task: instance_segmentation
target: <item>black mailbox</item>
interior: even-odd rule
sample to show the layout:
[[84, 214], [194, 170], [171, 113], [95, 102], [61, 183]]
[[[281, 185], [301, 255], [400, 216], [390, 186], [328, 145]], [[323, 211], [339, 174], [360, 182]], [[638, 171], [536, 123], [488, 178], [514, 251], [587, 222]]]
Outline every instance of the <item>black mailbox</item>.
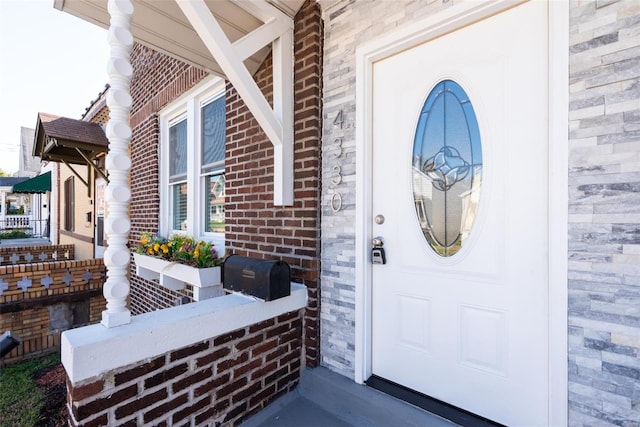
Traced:
[[231, 255], [224, 261], [223, 272], [223, 287], [228, 290], [241, 292], [268, 301], [284, 297], [290, 295], [290, 267], [286, 262], [282, 261], [266, 260], [236, 255]]

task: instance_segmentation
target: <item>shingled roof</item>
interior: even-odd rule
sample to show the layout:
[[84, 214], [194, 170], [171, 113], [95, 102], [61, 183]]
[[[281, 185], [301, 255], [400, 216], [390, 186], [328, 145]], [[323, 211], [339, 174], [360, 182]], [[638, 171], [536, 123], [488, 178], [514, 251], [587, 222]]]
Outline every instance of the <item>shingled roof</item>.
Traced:
[[28, 177], [0, 177], [0, 187], [11, 187], [16, 184], [20, 183], [29, 179]]
[[106, 153], [108, 145], [108, 140], [102, 128], [97, 124], [40, 112], [38, 116], [33, 151], [33, 155], [40, 157], [44, 161], [65, 162], [76, 164], [86, 164], [86, 160], [83, 155], [92, 160], [100, 154]]

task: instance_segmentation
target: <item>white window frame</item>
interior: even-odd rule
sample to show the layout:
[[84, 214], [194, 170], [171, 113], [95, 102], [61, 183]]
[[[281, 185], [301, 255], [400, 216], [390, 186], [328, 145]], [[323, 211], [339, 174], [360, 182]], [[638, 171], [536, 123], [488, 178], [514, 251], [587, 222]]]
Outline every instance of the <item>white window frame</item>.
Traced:
[[[201, 172], [201, 108], [208, 103], [225, 95], [225, 80], [212, 76], [205, 79], [163, 109], [159, 113], [159, 139], [160, 179], [159, 183], [160, 203], [159, 231], [161, 235], [168, 236], [175, 233], [185, 234], [193, 237], [198, 240], [203, 240], [213, 242], [221, 256], [225, 248], [225, 233], [217, 232], [204, 232], [204, 176]], [[186, 230], [177, 230], [172, 227], [173, 222], [169, 181], [169, 132], [170, 126], [186, 118], [187, 122], [187, 225]], [[224, 165], [219, 172], [224, 173]]]

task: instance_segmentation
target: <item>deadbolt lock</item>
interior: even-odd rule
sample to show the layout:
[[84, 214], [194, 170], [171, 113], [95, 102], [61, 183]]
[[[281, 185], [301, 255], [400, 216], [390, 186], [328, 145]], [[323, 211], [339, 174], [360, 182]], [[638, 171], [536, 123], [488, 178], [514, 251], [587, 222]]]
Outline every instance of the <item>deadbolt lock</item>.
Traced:
[[383, 247], [384, 241], [382, 237], [379, 236], [372, 239], [372, 245], [371, 260], [372, 264], [382, 265], [386, 264], [386, 256], [385, 251]]

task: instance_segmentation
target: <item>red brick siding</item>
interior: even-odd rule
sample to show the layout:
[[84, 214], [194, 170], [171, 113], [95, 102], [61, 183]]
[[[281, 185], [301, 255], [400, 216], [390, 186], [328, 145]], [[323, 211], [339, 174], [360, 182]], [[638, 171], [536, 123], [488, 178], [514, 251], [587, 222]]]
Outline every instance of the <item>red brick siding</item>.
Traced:
[[[322, 21], [319, 5], [310, 0], [302, 7], [295, 20], [294, 38], [295, 60], [295, 165], [295, 204], [291, 207], [273, 207], [273, 150], [272, 145], [231, 85], [227, 84], [227, 129], [226, 168], [227, 190], [226, 220], [227, 252], [263, 258], [282, 259], [291, 264], [293, 281], [305, 283], [309, 291], [309, 303], [305, 318], [306, 361], [309, 366], [317, 366], [319, 359], [320, 197], [321, 113]], [[133, 100], [131, 123], [133, 130], [131, 149], [132, 164], [131, 177], [132, 199], [130, 244], [135, 247], [142, 231], [157, 231], [159, 226], [159, 174], [158, 153], [159, 133], [157, 112], [203, 78], [204, 72], [137, 44], [132, 53], [134, 73], [131, 85]], [[136, 314], [176, 305], [183, 295], [191, 295], [190, 290], [174, 292], [131, 274], [131, 311]], [[272, 69], [270, 55], [254, 77], [267, 99], [272, 100]]]
[[[102, 288], [104, 280], [105, 269], [102, 259], [77, 261], [62, 261], [16, 265], [12, 266], [0, 266], [0, 279], [9, 285], [0, 296], [0, 304], [22, 301], [65, 293], [71, 293], [85, 290]], [[31, 285], [25, 293], [22, 288], [18, 288], [18, 282], [26, 277], [32, 281]], [[48, 274], [54, 282], [47, 288], [40, 283]], [[73, 281], [68, 286], [62, 279], [68, 271], [73, 277]], [[92, 274], [92, 278], [86, 281], [81, 277], [88, 271]]]
[[[157, 112], [208, 75], [205, 72], [175, 59], [138, 44], [133, 47], [131, 59], [134, 70], [131, 85], [131, 92], [133, 101], [130, 122], [132, 129], [131, 155], [132, 163], [130, 178], [130, 184], [132, 191], [130, 215], [132, 224], [130, 238], [130, 243], [133, 248], [139, 240], [142, 231], [158, 232], [159, 226], [159, 127]], [[183, 295], [190, 296], [190, 291], [175, 292], [136, 276], [132, 259], [130, 308], [133, 314], [138, 314], [177, 305]]]
[[301, 228], [294, 233], [295, 238], [300, 236], [303, 249], [294, 251], [300, 258], [301, 280], [308, 287], [308, 301], [304, 317], [305, 333], [304, 347], [307, 366], [314, 367], [319, 365], [320, 357], [320, 286], [321, 226], [320, 222], [322, 189], [321, 180], [322, 130], [322, 102], [323, 24], [320, 6], [313, 2], [307, 1], [299, 13], [295, 23], [294, 32], [295, 53], [296, 57], [294, 70], [295, 90], [294, 122], [295, 124], [296, 158], [294, 165], [296, 176], [300, 176], [301, 186], [296, 188], [296, 196], [303, 200], [302, 206], [305, 212], [315, 212], [314, 217], [303, 217]]
[[103, 295], [101, 295], [90, 299], [90, 305], [89, 310], [90, 322], [91, 324], [100, 322], [102, 319], [102, 312], [106, 310], [106, 300]]
[[132, 106], [130, 123], [132, 128], [136, 128], [141, 122], [146, 120], [208, 75], [205, 71], [194, 67], [183, 62], [135, 43], [131, 55], [133, 70], [131, 85]]
[[[9, 286], [0, 296], [0, 331], [10, 331], [22, 341], [19, 346], [3, 358], [2, 364], [14, 363], [24, 359], [59, 350], [61, 330], [50, 328], [50, 306], [59, 303], [59, 296], [68, 296], [93, 290], [94, 297], [89, 298], [89, 323], [98, 323], [101, 319], [101, 314], [107, 303], [100, 293], [105, 280], [103, 259], [79, 261], [63, 261], [27, 264], [12, 266], [0, 266], [0, 279]], [[25, 277], [33, 281], [25, 293], [17, 284]], [[53, 282], [47, 290], [40, 281], [48, 275], [52, 278]], [[74, 279], [68, 286], [62, 279], [69, 272]], [[88, 282], [81, 278], [88, 271], [94, 276]], [[11, 310], [6, 309], [11, 306]]]
[[59, 351], [61, 331], [49, 330], [49, 307], [40, 308], [13, 313], [4, 314], [0, 315], [0, 327], [3, 332], [8, 330], [21, 341], [20, 345], [14, 349], [2, 359], [1, 364], [6, 365], [17, 363], [27, 359], [54, 352]]
[[16, 264], [23, 264], [30, 263], [26, 260], [25, 256], [30, 253], [33, 257], [31, 263], [34, 263], [41, 262], [39, 256], [44, 253], [47, 257], [44, 261], [50, 261], [54, 260], [53, 255], [55, 252], [58, 260], [63, 260], [67, 259], [72, 260], [75, 258], [75, 247], [72, 243], [67, 245], [49, 245], [35, 246], [13, 247], [4, 247], [0, 248], [0, 256], [2, 259], [0, 265], [15, 265], [10, 259], [15, 253], [19, 258]]
[[299, 381], [301, 363], [302, 309], [201, 342], [106, 373], [100, 377], [73, 384], [68, 381], [68, 403], [72, 426], [101, 425], [237, 425], [248, 416], [260, 410], [275, 398], [293, 389]]
[[[226, 227], [227, 252], [267, 259], [281, 259], [291, 264], [293, 281], [304, 283], [308, 289], [309, 302], [305, 317], [306, 365], [317, 366], [319, 354], [320, 201], [321, 112], [322, 23], [319, 6], [309, 0], [299, 12], [295, 21], [294, 35], [295, 73], [294, 112], [294, 205], [290, 207], [273, 206], [273, 146], [231, 84], [227, 84], [227, 130], [226, 175], [227, 184]], [[255, 75], [256, 81], [268, 100], [272, 101], [272, 62], [269, 56]]]

